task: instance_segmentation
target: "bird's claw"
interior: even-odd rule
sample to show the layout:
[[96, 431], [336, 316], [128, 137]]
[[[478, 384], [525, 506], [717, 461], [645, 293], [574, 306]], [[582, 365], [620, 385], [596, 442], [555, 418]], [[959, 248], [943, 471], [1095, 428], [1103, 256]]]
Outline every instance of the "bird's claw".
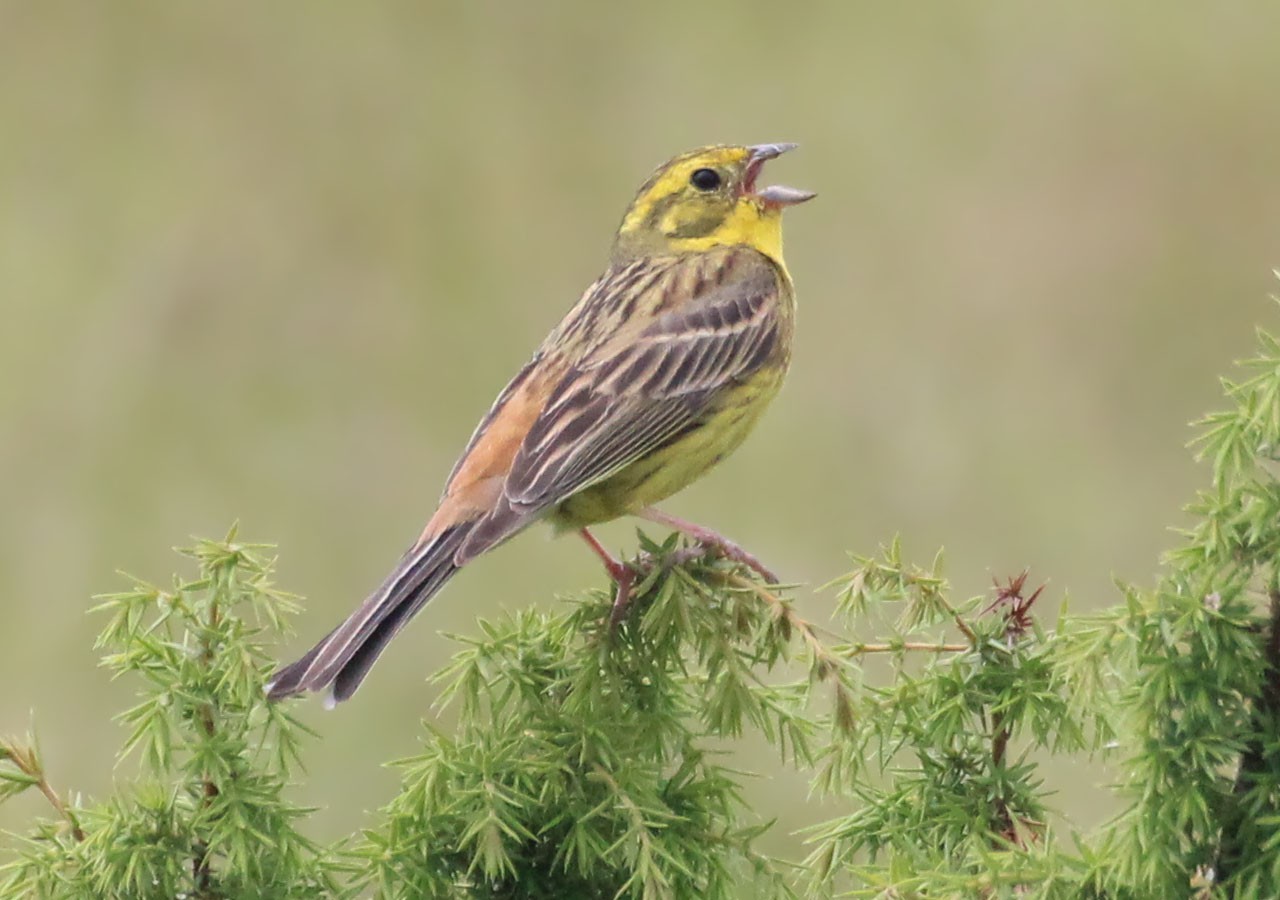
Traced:
[[722, 538], [713, 540], [701, 538], [696, 541], [704, 554], [719, 556], [742, 565], [756, 573], [769, 584], [777, 584], [781, 581], [776, 574], [756, 557], [734, 542]]
[[614, 598], [609, 619], [611, 633], [615, 632], [624, 617], [631, 598], [632, 590], [637, 574], [633, 568], [626, 564], [621, 564], [615, 569], [610, 569], [609, 573], [615, 584]]
[[[716, 556], [742, 565], [754, 572], [770, 584], [779, 584], [779, 577], [757, 558], [737, 544], [721, 537], [712, 538], [700, 536], [690, 545], [660, 559], [664, 568], [672, 568], [701, 557]], [[625, 617], [637, 582], [649, 574], [659, 560], [644, 552], [632, 564], [609, 558], [604, 565], [615, 586], [614, 597], [609, 618], [609, 631], [614, 634]]]

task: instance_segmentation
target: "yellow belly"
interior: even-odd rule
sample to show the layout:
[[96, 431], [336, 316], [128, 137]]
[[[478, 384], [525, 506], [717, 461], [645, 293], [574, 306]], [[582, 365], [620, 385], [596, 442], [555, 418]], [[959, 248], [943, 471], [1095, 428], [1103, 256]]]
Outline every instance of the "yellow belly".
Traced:
[[766, 367], [746, 382], [725, 395], [708, 414], [704, 423], [675, 442], [636, 461], [604, 480], [572, 496], [559, 505], [549, 518], [557, 530], [581, 528], [623, 516], [659, 502], [676, 493], [700, 477], [739, 446], [750, 432], [780, 387], [785, 373], [783, 368]]

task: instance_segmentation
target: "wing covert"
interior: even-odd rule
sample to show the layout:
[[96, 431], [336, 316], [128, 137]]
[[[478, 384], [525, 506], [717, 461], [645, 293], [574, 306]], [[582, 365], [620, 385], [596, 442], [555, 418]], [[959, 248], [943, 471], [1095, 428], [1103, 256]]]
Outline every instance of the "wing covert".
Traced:
[[[517, 449], [503, 485], [503, 499], [477, 526], [457, 555], [458, 565], [509, 537], [543, 512], [700, 426], [722, 393], [745, 381], [772, 358], [782, 337], [781, 275], [767, 257], [741, 248], [727, 252], [718, 269], [710, 274], [700, 269], [683, 273], [688, 279], [677, 292], [659, 282], [653, 287], [660, 299], [648, 324], [619, 329], [567, 365]], [[681, 278], [678, 268], [672, 266], [670, 278]], [[634, 298], [623, 296], [618, 301], [634, 305]]]

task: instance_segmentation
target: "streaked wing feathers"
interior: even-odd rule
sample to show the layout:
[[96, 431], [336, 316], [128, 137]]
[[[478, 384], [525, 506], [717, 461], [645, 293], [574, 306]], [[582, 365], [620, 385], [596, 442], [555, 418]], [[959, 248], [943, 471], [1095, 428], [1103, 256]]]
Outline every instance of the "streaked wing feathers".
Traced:
[[666, 314], [642, 333], [640, 340], [599, 361], [591, 361], [570, 371], [535, 424], [516, 456], [504, 492], [516, 507], [540, 507], [560, 500], [606, 477], [668, 442], [693, 425], [717, 391], [747, 377], [765, 361], [778, 334], [769, 293], [739, 296], [684, 313]]
[[[721, 271], [733, 270], [733, 278], [707, 278], [701, 269], [681, 273], [673, 267], [667, 277], [694, 276], [679, 296], [657, 284], [664, 308], [648, 325], [633, 330], [617, 328], [568, 365], [517, 450], [503, 486], [504, 501], [478, 522], [454, 560], [460, 565], [510, 536], [540, 514], [574, 494], [605, 479], [699, 425], [719, 392], [745, 380], [767, 362], [780, 336], [778, 317], [779, 273], [765, 257], [739, 249]], [[635, 305], [634, 298], [622, 295], [615, 302]], [[607, 308], [596, 312], [602, 321], [609, 319]]]

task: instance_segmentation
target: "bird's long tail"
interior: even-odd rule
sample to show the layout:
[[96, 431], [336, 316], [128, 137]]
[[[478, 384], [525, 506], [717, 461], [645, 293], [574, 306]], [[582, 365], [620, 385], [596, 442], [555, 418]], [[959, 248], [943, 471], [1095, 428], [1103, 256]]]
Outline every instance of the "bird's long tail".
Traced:
[[277, 671], [267, 685], [268, 698], [277, 699], [304, 692], [331, 689], [329, 703], [341, 702], [352, 696], [390, 640], [459, 569], [453, 559], [472, 528], [472, 522], [447, 527], [438, 534], [411, 547], [378, 589], [346, 620], [297, 661]]

